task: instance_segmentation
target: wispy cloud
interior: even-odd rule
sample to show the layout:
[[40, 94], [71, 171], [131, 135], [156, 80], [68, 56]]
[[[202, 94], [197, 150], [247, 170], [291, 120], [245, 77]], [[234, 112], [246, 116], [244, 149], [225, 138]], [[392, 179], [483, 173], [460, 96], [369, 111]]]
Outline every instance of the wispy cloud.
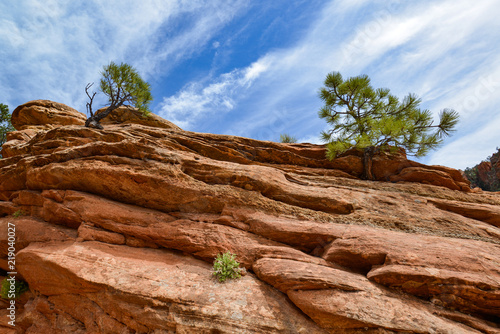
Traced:
[[[211, 1], [210, 3], [178, 0], [166, 1], [142, 0], [78, 1], [64, 2], [53, 0], [21, 0], [13, 2], [1, 2], [0, 7], [0, 42], [2, 46], [0, 56], [4, 65], [0, 68], [2, 101], [14, 106], [32, 99], [42, 98], [55, 100], [82, 109], [86, 97], [83, 90], [87, 82], [97, 81], [102, 66], [112, 61], [126, 61], [135, 66], [146, 79], [156, 79], [159, 67], [165, 76], [171, 67], [188, 58], [209, 42], [213, 35], [247, 5], [241, 0], [229, 0]], [[189, 20], [189, 25], [181, 26], [184, 20]]]
[[[494, 0], [478, 0], [472, 6], [468, 0], [454, 1], [449, 0], [416, 2], [394, 1], [381, 1], [373, 2], [361, 1], [331, 1], [325, 4], [320, 13], [311, 19], [311, 25], [300, 40], [286, 48], [271, 51], [252, 63], [253, 69], [259, 64], [265, 64], [265, 71], [245, 86], [233, 78], [236, 72], [240, 78], [250, 67], [208, 78], [194, 89], [189, 85], [172, 97], [166, 99], [162, 110], [168, 118], [168, 110], [175, 110], [175, 115], [187, 115], [182, 120], [194, 124], [206, 122], [208, 115], [222, 111], [227, 113], [222, 132], [275, 140], [281, 130], [300, 138], [314, 138], [325, 125], [315, 116], [320, 104], [316, 94], [326, 74], [337, 69], [347, 76], [365, 73], [371, 77], [374, 87], [387, 87], [402, 97], [409, 92], [415, 92], [424, 99], [423, 106], [437, 112], [446, 107], [456, 108], [462, 115], [462, 121], [454, 137], [447, 139], [445, 147], [422, 162], [448, 165], [461, 168], [484, 156], [483, 151], [493, 151], [498, 143], [497, 139], [483, 140], [483, 150], [477, 150], [460, 137], [471, 132], [485, 134], [484, 130], [468, 125], [471, 121], [499, 117], [491, 108], [500, 101], [496, 83], [491, 75], [500, 69], [496, 55], [500, 53], [500, 45], [494, 32], [498, 31], [500, 10]], [[445, 159], [443, 154], [452, 153], [457, 144], [464, 145], [461, 151], [468, 150], [462, 156]], [[197, 112], [185, 103], [184, 99], [194, 101], [203, 100], [203, 112]], [[223, 81], [223, 89], [212, 95], [204, 89], [214, 86], [219, 87]]]
[[489, 123], [476, 129], [472, 132], [457, 138], [432, 155], [428, 162], [431, 164], [438, 164], [463, 169], [467, 167], [472, 167], [496, 152], [496, 148], [500, 148], [500, 133], [498, 130], [500, 127], [500, 118], [498, 116], [492, 117]]
[[[327, 72], [339, 71], [346, 77], [365, 73], [371, 76], [374, 87], [387, 87], [399, 97], [413, 91], [422, 97], [424, 107], [437, 113], [443, 108], [452, 107], [461, 113], [462, 120], [454, 136], [447, 139], [443, 148], [421, 161], [461, 168], [475, 163], [494, 151], [499, 141], [492, 127], [500, 118], [497, 108], [500, 101], [500, 44], [498, 35], [500, 8], [495, 0], [457, 0], [391, 1], [345, 0], [314, 1], [314, 5], [294, 7], [286, 0], [254, 2], [235, 0], [193, 1], [189, 0], [120, 0], [98, 1], [20, 0], [0, 3], [0, 59], [3, 65], [0, 69], [0, 102], [15, 106], [29, 100], [41, 98], [56, 100], [84, 111], [86, 97], [83, 91], [86, 83], [97, 81], [102, 66], [112, 60], [130, 62], [160, 92], [162, 85], [169, 86], [171, 96], [158, 97], [154, 111], [188, 129], [247, 136], [260, 139], [275, 140], [284, 132], [311, 142], [327, 125], [316, 116], [322, 101], [316, 96]], [[182, 73], [182, 66], [190, 59], [201, 61], [204, 67], [199, 71], [174, 83], [168, 83], [169, 72]], [[287, 17], [300, 16], [299, 24], [289, 24], [278, 34], [272, 30], [286, 20], [278, 16], [286, 6]], [[209, 54], [208, 50], [234, 60], [235, 66], [226, 66], [219, 58], [199, 60]], [[250, 43], [260, 44], [252, 56], [233, 47], [256, 46]], [[263, 15], [272, 15], [266, 28], [255, 29]], [[246, 44], [238, 42], [258, 30], [262, 35]], [[262, 42], [262, 40], [284, 40], [279, 48]], [[234, 22], [241, 23], [222, 34]], [[234, 59], [237, 53], [245, 59]], [[471, 140], [480, 140], [480, 147]]]
[[172, 121], [185, 129], [191, 129], [194, 123], [202, 117], [207, 117], [216, 112], [223, 112], [233, 110], [236, 103], [235, 99], [241, 99], [242, 92], [250, 87], [255, 80], [264, 72], [267, 70], [268, 66], [264, 60], [253, 64], [246, 68], [235, 70], [229, 73], [225, 73], [213, 80], [206, 86], [200, 83], [194, 82], [183, 88], [179, 93], [174, 96], [164, 98], [163, 102], [160, 104], [158, 114]]

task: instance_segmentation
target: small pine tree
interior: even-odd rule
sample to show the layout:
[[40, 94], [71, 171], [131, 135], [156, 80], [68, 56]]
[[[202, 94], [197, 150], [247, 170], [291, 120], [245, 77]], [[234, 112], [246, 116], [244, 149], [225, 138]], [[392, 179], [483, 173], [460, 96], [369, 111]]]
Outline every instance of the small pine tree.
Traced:
[[[8, 132], [15, 131], [15, 128], [12, 126], [11, 121], [11, 114], [9, 113], [9, 109], [7, 105], [0, 103], [0, 146], [2, 146], [6, 141], [6, 137]], [[2, 157], [0, 153], [0, 158]]]
[[294, 137], [287, 134], [281, 134], [280, 137], [280, 142], [283, 143], [297, 143], [297, 139]]
[[[327, 158], [332, 159], [351, 148], [355, 147], [364, 151], [364, 179], [372, 180], [371, 161], [373, 155], [379, 151], [399, 147], [405, 148], [408, 154], [422, 157], [432, 149], [436, 149], [442, 142], [444, 136], [448, 136], [453, 130], [458, 121], [459, 116], [457, 112], [451, 109], [445, 109], [441, 111], [439, 124], [434, 124], [432, 113], [428, 110], [421, 110], [418, 105], [422, 102], [415, 94], [410, 94], [401, 101], [395, 96], [390, 94], [389, 89], [375, 89], [371, 86], [369, 77], [365, 75], [354, 77], [344, 80], [339, 72], [333, 72], [327, 75], [324, 83], [325, 87], [320, 90], [320, 98], [325, 102], [325, 106], [319, 111], [319, 117], [324, 119], [332, 126], [331, 130], [322, 132], [322, 138], [327, 144]], [[429, 133], [432, 128], [435, 132]]]
[[91, 95], [88, 91], [93, 84], [88, 84], [85, 89], [86, 93], [90, 100], [87, 104], [87, 110], [90, 115], [84, 126], [103, 129], [99, 122], [114, 110], [123, 105], [131, 105], [137, 108], [146, 115], [150, 112], [148, 108], [152, 98], [150, 90], [150, 85], [142, 79], [136, 70], [131, 66], [125, 63], [118, 65], [113, 62], [106, 66], [105, 65], [100, 82], [100, 89], [108, 98], [109, 105], [105, 111], [95, 114], [92, 110], [92, 106], [93, 100], [96, 94], [95, 92]]

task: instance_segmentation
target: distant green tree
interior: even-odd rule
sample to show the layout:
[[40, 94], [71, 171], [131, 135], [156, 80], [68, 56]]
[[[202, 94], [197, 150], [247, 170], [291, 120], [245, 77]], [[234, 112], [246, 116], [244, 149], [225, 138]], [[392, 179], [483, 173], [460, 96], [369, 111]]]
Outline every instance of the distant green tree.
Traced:
[[467, 178], [471, 183], [471, 188], [479, 187], [484, 190], [482, 186], [481, 188], [479, 185], [480, 180], [478, 176], [478, 169], [477, 165], [473, 167], [469, 167], [465, 168], [464, 173]]
[[[8, 132], [15, 131], [15, 128], [12, 126], [11, 121], [11, 114], [9, 113], [9, 109], [7, 105], [0, 103], [0, 146], [2, 146], [6, 141], [6, 136]], [[0, 158], [2, 157], [0, 153]]]
[[141, 110], [146, 116], [149, 112], [149, 105], [153, 98], [150, 91], [150, 85], [142, 79], [136, 70], [131, 66], [125, 63], [118, 65], [112, 61], [109, 65], [105, 66], [102, 73], [102, 77], [100, 81], [100, 89], [104, 94], [108, 96], [108, 106], [105, 111], [98, 113], [93, 113], [92, 108], [93, 100], [96, 94], [95, 92], [91, 95], [88, 91], [93, 84], [87, 84], [85, 91], [90, 100], [87, 104], [87, 110], [90, 115], [85, 124], [88, 127], [103, 129], [99, 122], [116, 109], [123, 105], [130, 105]]
[[[351, 148], [357, 148], [364, 151], [364, 172], [362, 177], [369, 180], [373, 179], [371, 163], [373, 155], [381, 150], [387, 151], [399, 147], [405, 148], [409, 155], [422, 156], [426, 154], [432, 149], [436, 149], [442, 142], [444, 136], [450, 135], [458, 121], [459, 116], [457, 112], [451, 109], [445, 109], [440, 112], [440, 120], [438, 124], [434, 124], [432, 113], [428, 110], [422, 110], [418, 107], [421, 101], [416, 95], [410, 94], [401, 101], [395, 96], [390, 94], [388, 89], [375, 89], [371, 86], [369, 77], [365, 75], [354, 77], [344, 80], [339, 72], [333, 72], [328, 74], [320, 91], [320, 97], [325, 103], [324, 107], [319, 111], [319, 117], [324, 119], [332, 126], [331, 130], [322, 132], [322, 138], [327, 144], [327, 156], [330, 160]], [[431, 129], [437, 130], [431, 133]]]
[[297, 143], [297, 139], [294, 137], [287, 134], [281, 134], [280, 137], [280, 142], [283, 143]]

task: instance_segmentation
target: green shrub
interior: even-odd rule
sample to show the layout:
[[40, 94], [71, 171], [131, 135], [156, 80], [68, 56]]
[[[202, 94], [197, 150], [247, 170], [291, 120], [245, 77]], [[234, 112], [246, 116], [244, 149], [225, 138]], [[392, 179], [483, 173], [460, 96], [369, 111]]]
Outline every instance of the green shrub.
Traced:
[[297, 139], [294, 137], [287, 134], [281, 134], [280, 137], [280, 142], [283, 143], [297, 143]]
[[13, 213], [13, 217], [15, 218], [19, 218], [18, 217], [26, 215], [26, 213], [22, 210], [17, 210], [17, 211]]
[[213, 274], [220, 282], [224, 282], [228, 279], [236, 279], [241, 277], [240, 271], [239, 264], [235, 259], [236, 255], [229, 252], [229, 251], [223, 254], [218, 254], [214, 262], [213, 270]]
[[17, 299], [23, 293], [29, 290], [29, 288], [26, 282], [18, 280], [15, 280], [14, 286], [15, 286], [14, 294], [14, 298], [9, 298], [11, 283], [6, 277], [2, 282], [1, 285], [1, 289], [0, 294], [1, 298], [8, 299]]

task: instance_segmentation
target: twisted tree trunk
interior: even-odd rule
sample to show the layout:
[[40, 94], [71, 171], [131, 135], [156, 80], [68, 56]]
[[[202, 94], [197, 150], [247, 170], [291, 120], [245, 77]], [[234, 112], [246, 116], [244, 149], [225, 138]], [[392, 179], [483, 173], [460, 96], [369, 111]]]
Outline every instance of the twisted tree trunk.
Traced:
[[95, 128], [99, 129], [103, 129], [102, 125], [98, 122], [104, 118], [109, 115], [112, 111], [118, 108], [120, 106], [111, 105], [104, 111], [100, 113], [95, 113], [93, 114], [86, 120], [85, 125], [87, 127]]
[[367, 180], [374, 180], [373, 172], [372, 169], [373, 161], [373, 157], [378, 150], [379, 149], [374, 146], [370, 146], [370, 147], [365, 148], [363, 152], [363, 173], [361, 177], [362, 179]]

